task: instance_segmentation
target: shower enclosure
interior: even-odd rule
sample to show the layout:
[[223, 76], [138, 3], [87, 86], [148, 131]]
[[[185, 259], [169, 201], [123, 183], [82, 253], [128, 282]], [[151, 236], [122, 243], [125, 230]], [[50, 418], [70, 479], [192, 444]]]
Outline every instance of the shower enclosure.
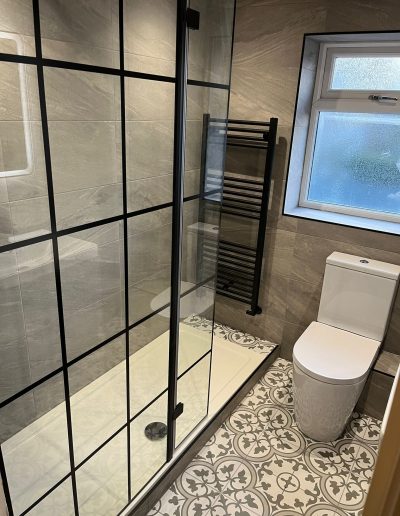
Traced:
[[[234, 9], [233, 0], [128, 0], [0, 0], [0, 467], [4, 497], [10, 515], [112, 515], [122, 512], [174, 456], [176, 450], [208, 414], [213, 332], [198, 331], [189, 321], [213, 320], [219, 211], [225, 147]], [[202, 123], [205, 113], [222, 122], [211, 143], [203, 140]], [[204, 174], [211, 170], [215, 185], [204, 190]]]

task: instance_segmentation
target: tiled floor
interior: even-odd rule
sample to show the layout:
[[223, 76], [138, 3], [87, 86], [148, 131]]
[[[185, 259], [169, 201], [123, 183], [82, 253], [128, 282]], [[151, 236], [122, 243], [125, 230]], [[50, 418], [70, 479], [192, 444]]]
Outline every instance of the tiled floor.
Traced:
[[[372, 418], [354, 413], [342, 437], [334, 442], [324, 443], [314, 441], [304, 436], [297, 427], [294, 416], [292, 389], [292, 363], [278, 358], [265, 375], [256, 385], [151, 511], [147, 516], [298, 516], [360, 516], [376, 459], [380, 422]], [[236, 332], [236, 340], [241, 340], [240, 332]]]

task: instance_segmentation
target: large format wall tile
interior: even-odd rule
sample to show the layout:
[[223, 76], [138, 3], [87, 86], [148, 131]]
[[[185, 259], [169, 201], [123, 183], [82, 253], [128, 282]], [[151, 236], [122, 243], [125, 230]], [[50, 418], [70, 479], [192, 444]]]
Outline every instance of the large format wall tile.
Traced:
[[330, 32], [353, 31], [363, 31], [398, 30], [398, 21], [400, 14], [400, 8], [397, 0], [385, 0], [375, 4], [365, 0], [341, 0], [337, 1], [333, 0], [327, 0], [327, 6], [328, 8], [326, 30]]
[[0, 341], [1, 357], [0, 366], [1, 372], [0, 395], [0, 399], [3, 400], [11, 396], [31, 383], [31, 379], [28, 353], [25, 336], [23, 312], [19, 280], [17, 272], [17, 265], [15, 252], [0, 254], [1, 281], [0, 286]]
[[[253, 318], [245, 315], [247, 306], [217, 295], [216, 320], [280, 343], [282, 356], [291, 360], [294, 343], [317, 314], [326, 259], [331, 252], [338, 251], [367, 257], [400, 265], [399, 237], [391, 235], [282, 215], [282, 211], [293, 120], [293, 115], [301, 53], [304, 33], [330, 31], [393, 30], [399, 8], [395, 0], [385, 0], [376, 5], [364, 0], [339, 1], [327, 0], [323, 2], [292, 0], [238, 0], [233, 60], [230, 118], [261, 120], [274, 116], [278, 117], [278, 134], [272, 178], [261, 297], [263, 313]], [[228, 149], [226, 170], [244, 174], [262, 175], [262, 158], [251, 153]], [[222, 236], [228, 239], [250, 244], [256, 229], [251, 224], [241, 224], [239, 218], [222, 216]], [[400, 355], [400, 309], [397, 296], [383, 349]], [[287, 296], [275, 295], [277, 285], [282, 277], [287, 277]], [[316, 48], [305, 55], [307, 69], [313, 72]], [[378, 397], [380, 411], [384, 406], [384, 397]], [[291, 159], [298, 159], [301, 170], [303, 157], [294, 155]], [[368, 402], [369, 390], [364, 393]]]
[[34, 35], [33, 22], [33, 17], [32, 4], [31, 0], [1, 0], [0, 5], [0, 9], [2, 13], [0, 24], [0, 30], [2, 31], [20, 35], [32, 36]]
[[120, 183], [121, 179], [120, 155], [117, 151], [120, 139], [120, 128], [117, 123], [107, 121], [101, 122], [64, 121], [62, 122], [49, 122], [50, 140], [55, 194], [73, 191]]
[[58, 327], [58, 317], [51, 244], [49, 241], [22, 248], [15, 252], [1, 254], [1, 279], [0, 288], [2, 292], [1, 321], [1, 329], [2, 365], [8, 373], [2, 376], [3, 399], [17, 392], [60, 366], [61, 362], [61, 352]]
[[117, 51], [119, 47], [118, 32], [118, 3], [111, 0], [70, 0], [67, 4], [61, 0], [41, 0], [40, 5], [41, 30], [42, 34], [43, 55], [46, 57], [95, 65], [112, 66], [114, 60], [112, 51]]
[[[176, 2], [172, 0], [163, 0], [156, 2], [149, 2], [145, 0], [125, 0], [124, 5], [125, 39], [124, 44], [125, 52], [132, 54], [131, 59], [127, 60], [126, 65], [128, 69], [137, 70], [136, 55], [141, 58], [141, 71], [154, 74], [174, 75], [176, 27]], [[170, 73], [162, 69], [164, 64], [168, 66]]]
[[132, 78], [125, 78], [126, 98], [126, 121], [144, 121], [167, 120], [173, 120], [174, 116], [174, 84], [172, 83], [147, 80]]
[[113, 121], [120, 120], [120, 106], [119, 101], [120, 81], [119, 77], [104, 74], [55, 68], [45, 68], [46, 101], [48, 121]]
[[[129, 300], [130, 322], [134, 322], [145, 316], [169, 302], [168, 290], [170, 286], [171, 244], [172, 226], [171, 209], [168, 208], [134, 217], [128, 220], [129, 287]], [[148, 257], [151, 249], [151, 259]], [[158, 297], [161, 293], [162, 299]]]
[[173, 161], [173, 120], [151, 121], [130, 121], [126, 123], [127, 152], [127, 174], [128, 180], [133, 180], [153, 177], [172, 173]]
[[105, 233], [105, 228], [96, 228], [98, 231], [83, 231], [59, 239], [61, 254], [60, 262], [67, 347], [69, 360], [76, 357], [88, 349], [111, 337], [123, 328], [124, 323], [123, 284], [123, 244], [119, 239], [118, 230], [119, 223], [112, 223], [107, 231], [108, 241], [104, 241]]
[[162, 175], [134, 181], [128, 181], [127, 185], [128, 207], [128, 211], [137, 211], [146, 208], [162, 204], [172, 202], [173, 194], [172, 188], [173, 184], [173, 174], [165, 174], [167, 175]]
[[112, 184], [63, 193], [55, 194], [56, 205], [57, 225], [58, 229], [68, 228], [122, 214], [122, 183]]
[[[120, 152], [121, 146], [121, 135], [118, 79], [110, 75], [104, 75], [78, 71], [48, 69], [45, 74], [47, 90], [46, 98], [48, 109], [50, 143], [58, 227], [62, 228], [116, 215], [121, 213], [122, 199], [117, 195], [121, 190], [122, 177]], [[69, 209], [73, 202], [73, 211]]]
[[286, 319], [289, 323], [307, 325], [316, 320], [318, 313], [322, 284], [313, 285], [302, 281], [292, 280], [289, 281], [288, 289], [289, 295], [287, 296]]

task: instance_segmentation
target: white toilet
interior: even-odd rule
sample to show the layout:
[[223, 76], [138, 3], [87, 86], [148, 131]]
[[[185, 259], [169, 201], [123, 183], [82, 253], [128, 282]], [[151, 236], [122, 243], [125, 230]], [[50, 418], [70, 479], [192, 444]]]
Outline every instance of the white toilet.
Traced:
[[293, 379], [295, 414], [296, 420], [302, 432], [313, 439], [326, 442], [338, 438], [344, 429], [361, 393], [386, 332], [391, 311], [397, 288], [400, 271], [399, 266], [346, 254], [334, 252], [327, 258], [317, 322], [312, 322], [297, 341], [293, 350], [294, 375]]

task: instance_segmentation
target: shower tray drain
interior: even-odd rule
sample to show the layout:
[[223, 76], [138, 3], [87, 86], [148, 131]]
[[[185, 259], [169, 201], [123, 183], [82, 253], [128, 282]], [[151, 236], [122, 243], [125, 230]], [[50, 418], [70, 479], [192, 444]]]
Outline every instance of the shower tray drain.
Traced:
[[153, 441], [160, 440], [166, 437], [167, 433], [167, 425], [161, 422], [152, 422], [146, 426], [144, 431], [145, 435], [149, 440]]

